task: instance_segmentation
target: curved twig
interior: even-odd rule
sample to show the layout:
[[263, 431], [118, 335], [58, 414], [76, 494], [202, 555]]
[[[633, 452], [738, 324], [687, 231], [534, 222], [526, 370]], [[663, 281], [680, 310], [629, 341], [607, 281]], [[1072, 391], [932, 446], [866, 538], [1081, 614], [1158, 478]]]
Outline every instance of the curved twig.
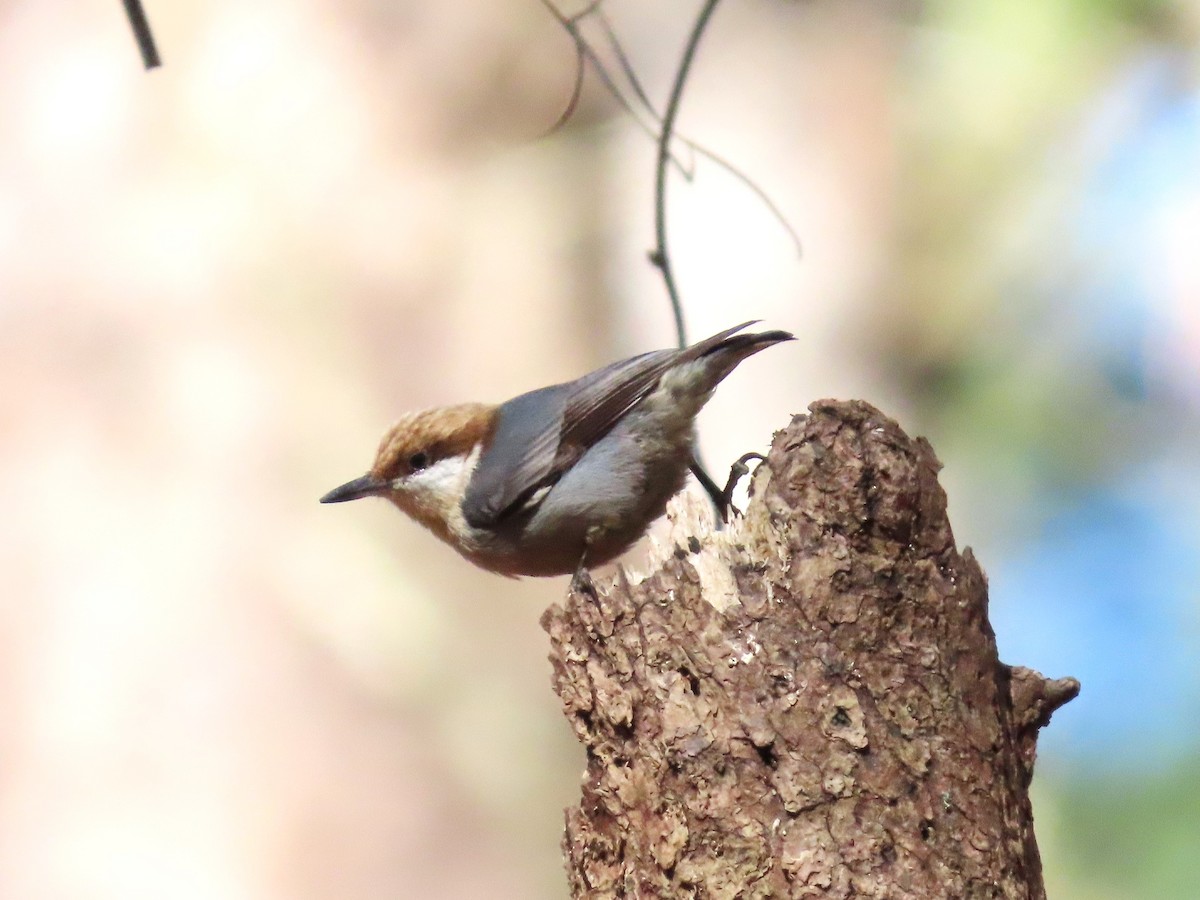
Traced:
[[586, 44], [578, 30], [578, 22], [594, 13], [604, 0], [594, 0], [578, 13], [569, 17], [565, 16], [548, 0], [541, 0], [544, 6], [573, 39], [576, 53], [576, 73], [572, 91], [566, 107], [547, 133], [552, 134], [558, 131], [570, 119], [577, 107], [581, 97], [588, 58], [585, 52]]
[[686, 331], [678, 290], [674, 278], [667, 244], [666, 225], [666, 185], [671, 140], [684, 89], [699, 43], [720, 0], [705, 0], [689, 34], [675, 77], [665, 112], [659, 137], [655, 195], [655, 220], [656, 246], [650, 258], [662, 273], [674, 314], [678, 344], [680, 348], [687, 346]]
[[[616, 58], [625, 79], [641, 107], [657, 127], [651, 130], [656, 142], [661, 134], [663, 118], [657, 111], [649, 98], [608, 18], [602, 9], [597, 9], [596, 17], [602, 28], [610, 50]], [[686, 165], [681, 161], [675, 159], [676, 169], [686, 181], [691, 182], [695, 175], [695, 163], [693, 157]], [[684, 136], [676, 135], [677, 139], [686, 146], [695, 155], [698, 149], [704, 151], [697, 144]]]
[[[543, 5], [570, 36], [575, 46], [576, 64], [574, 83], [567, 105], [547, 134], [553, 134], [569, 120], [577, 108], [581, 96], [586, 68], [590, 62], [604, 87], [642, 132], [658, 141], [661, 134], [663, 120], [646, 93], [603, 8], [603, 0], [593, 0], [580, 12], [568, 17], [548, 0], [542, 0]], [[802, 243], [798, 234], [783, 212], [760, 185], [727, 159], [685, 135], [675, 133], [671, 139], [686, 147], [690, 153], [707, 159], [731, 175], [755, 195], [785, 232], [796, 248], [797, 255], [802, 255]], [[581, 32], [580, 23], [589, 18], [594, 18], [602, 28], [609, 48], [615, 57], [636, 104], [627, 97]], [[695, 159], [685, 161], [672, 154], [669, 162], [686, 181], [691, 182], [695, 175]], [[643, 120], [643, 114], [651, 119], [652, 125]]]
[[[796, 248], [797, 256], [802, 255], [802, 243], [798, 233], [788, 220], [783, 212], [762, 187], [727, 159], [685, 135], [676, 134], [672, 137], [687, 147], [692, 154], [706, 158], [732, 176], [756, 196], [786, 233]], [[606, 38], [620, 65], [624, 76], [644, 109], [661, 128], [664, 120], [655, 110], [621, 46], [608, 18], [601, 9], [596, 9], [596, 16], [604, 29]], [[695, 174], [694, 160], [685, 165], [677, 165], [677, 169], [688, 182], [693, 181]]]
[[[579, 23], [599, 10], [602, 0], [594, 0], [582, 11], [573, 16], [566, 16], [549, 0], [541, 0], [542, 4], [569, 35], [575, 45], [576, 67], [574, 86], [566, 107], [546, 134], [553, 134], [568, 121], [577, 108], [581, 96], [586, 65], [590, 63], [604, 87], [622, 109], [645, 135], [657, 141], [659, 130], [644, 121], [636, 106], [629, 101], [591, 45], [581, 32]], [[686, 177], [690, 177], [690, 172], [679, 159], [672, 157], [670, 162]], [[658, 116], [650, 109], [651, 119], [658, 123]], [[634, 95], [640, 95], [640, 85], [636, 85]]]
[[798, 232], [787, 219], [785, 214], [760, 185], [723, 157], [683, 136], [678, 139], [685, 143], [694, 153], [707, 159], [726, 171], [756, 196], [788, 236], [794, 246], [798, 257], [803, 255], [803, 244]]

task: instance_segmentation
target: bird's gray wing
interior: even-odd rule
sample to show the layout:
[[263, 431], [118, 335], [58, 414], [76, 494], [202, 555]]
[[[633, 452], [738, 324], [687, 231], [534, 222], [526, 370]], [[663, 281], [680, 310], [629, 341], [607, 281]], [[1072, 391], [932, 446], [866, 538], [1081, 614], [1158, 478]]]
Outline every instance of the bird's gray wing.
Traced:
[[469, 480], [462, 504], [462, 511], [467, 523], [476, 528], [492, 527], [519, 502], [523, 501], [539, 489], [551, 468], [561, 429], [570, 384], [561, 384], [521, 395], [499, 406], [491, 440], [482, 454]]
[[730, 328], [685, 348], [650, 352], [611, 365], [585, 376], [572, 384], [577, 388], [569, 394], [564, 415], [557, 470], [559, 475], [614, 426], [621, 417], [656, 387], [663, 374], [670, 368], [702, 357], [722, 347], [731, 336], [753, 324], [752, 320]]
[[471, 477], [461, 507], [467, 523], [478, 529], [493, 526], [509, 515], [534, 507], [564, 472], [579, 459], [590, 445], [607, 433], [625, 411], [652, 389], [677, 351], [657, 351], [618, 362], [573, 381], [521, 395], [499, 406], [491, 443], [483, 453]]
[[570, 382], [523, 394], [500, 406], [491, 444], [483, 453], [466, 489], [462, 510], [467, 523], [478, 529], [493, 526], [504, 518], [536, 506], [553, 484], [617, 423], [624, 414], [655, 388], [665, 371], [676, 364], [700, 357], [716, 348], [731, 335], [752, 323], [743, 323], [682, 350], [658, 350], [617, 362]]

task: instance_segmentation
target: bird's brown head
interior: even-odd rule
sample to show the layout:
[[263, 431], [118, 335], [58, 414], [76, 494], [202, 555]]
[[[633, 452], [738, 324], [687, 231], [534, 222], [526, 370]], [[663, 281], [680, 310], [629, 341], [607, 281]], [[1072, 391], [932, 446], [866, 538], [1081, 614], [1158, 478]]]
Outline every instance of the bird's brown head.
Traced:
[[407, 414], [395, 423], [383, 437], [369, 474], [380, 481], [391, 483], [405, 478], [449, 458], [467, 456], [480, 443], [489, 437], [493, 425], [495, 407], [483, 404], [463, 404]]
[[468, 475], [467, 462], [476, 447], [488, 443], [494, 426], [496, 407], [484, 404], [462, 404], [407, 414], [395, 423], [383, 437], [372, 466], [366, 474], [334, 489], [321, 498], [321, 503], [337, 503], [369, 496], [380, 496], [389, 499], [403, 511], [444, 537], [447, 521], [457, 508]]

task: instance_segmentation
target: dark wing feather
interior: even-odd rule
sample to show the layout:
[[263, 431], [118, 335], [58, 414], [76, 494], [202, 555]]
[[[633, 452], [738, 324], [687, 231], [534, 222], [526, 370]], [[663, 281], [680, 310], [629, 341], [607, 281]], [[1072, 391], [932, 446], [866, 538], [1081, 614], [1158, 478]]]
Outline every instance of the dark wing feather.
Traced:
[[571, 382], [523, 394], [503, 404], [497, 411], [497, 422], [492, 442], [482, 455], [468, 485], [462, 508], [467, 523], [477, 528], [490, 527], [540, 498], [543, 489], [552, 485], [631, 408], [654, 389], [665, 372], [674, 365], [704, 356], [733, 334], [753, 323], [746, 322], [684, 349], [654, 351], [614, 363]]
[[474, 527], [482, 528], [494, 525], [517, 503], [532, 495], [544, 482], [554, 463], [567, 396], [572, 384], [562, 384], [523, 394], [501, 405], [497, 411], [495, 426], [491, 441], [483, 452], [467, 486], [462, 505], [465, 520]]

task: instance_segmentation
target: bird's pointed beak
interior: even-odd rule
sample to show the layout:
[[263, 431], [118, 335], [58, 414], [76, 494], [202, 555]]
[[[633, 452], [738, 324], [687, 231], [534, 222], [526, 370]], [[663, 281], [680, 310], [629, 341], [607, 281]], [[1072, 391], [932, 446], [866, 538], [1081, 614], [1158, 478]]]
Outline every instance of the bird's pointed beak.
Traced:
[[323, 504], [344, 502], [378, 494], [388, 486], [387, 482], [376, 478], [369, 473], [335, 488], [320, 498], [319, 502]]

